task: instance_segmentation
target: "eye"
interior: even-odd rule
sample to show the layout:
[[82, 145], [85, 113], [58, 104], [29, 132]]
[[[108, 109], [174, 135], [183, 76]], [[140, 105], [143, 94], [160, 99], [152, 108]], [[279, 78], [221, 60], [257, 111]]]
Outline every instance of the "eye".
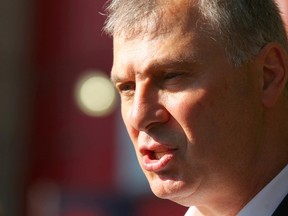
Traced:
[[166, 73], [164, 76], [164, 80], [170, 80], [176, 78], [177, 78], [183, 75], [183, 72], [168, 72], [170, 73]]
[[163, 84], [168, 85], [175, 85], [184, 80], [185, 80], [185, 73], [183, 72], [179, 72], [180, 71], [176, 72], [169, 72], [164, 74], [163, 79]]
[[188, 73], [184, 71], [170, 71], [172, 72], [167, 72], [163, 74], [160, 82], [159, 83], [161, 88], [164, 89], [171, 91], [176, 91], [180, 89], [178, 88], [182, 88], [187, 81], [189, 77], [188, 78]]
[[116, 85], [116, 86], [120, 94], [125, 96], [125, 95], [129, 96], [133, 94], [135, 89], [135, 82], [125, 82], [127, 83], [123, 83]]

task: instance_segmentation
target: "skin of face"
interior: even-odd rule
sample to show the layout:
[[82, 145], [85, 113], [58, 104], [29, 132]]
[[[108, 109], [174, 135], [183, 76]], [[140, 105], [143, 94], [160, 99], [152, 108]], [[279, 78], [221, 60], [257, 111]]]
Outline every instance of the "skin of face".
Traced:
[[[170, 31], [137, 35], [128, 39], [124, 35], [114, 36], [114, 61], [111, 76], [113, 81], [121, 96], [121, 110], [123, 119], [129, 135], [133, 143], [139, 163], [149, 182], [151, 188], [155, 195], [161, 198], [169, 199], [185, 206], [222, 203], [225, 199], [227, 207], [231, 201], [241, 207], [247, 200], [235, 198], [235, 194], [240, 195], [247, 181], [253, 181], [257, 166], [255, 162], [261, 151], [263, 111], [261, 100], [262, 83], [257, 69], [253, 68], [253, 73], [250, 65], [246, 65], [236, 68], [228, 61], [223, 45], [206, 37], [202, 33], [195, 30], [196, 22], [186, 19], [189, 24], [181, 22], [175, 17], [169, 19]], [[176, 9], [181, 10], [183, 6], [178, 5]], [[188, 16], [185, 12], [182, 16]]]
[[278, 5], [281, 12], [281, 15], [285, 24], [287, 32], [288, 30], [288, 2], [285, 0], [276, 0], [276, 2]]

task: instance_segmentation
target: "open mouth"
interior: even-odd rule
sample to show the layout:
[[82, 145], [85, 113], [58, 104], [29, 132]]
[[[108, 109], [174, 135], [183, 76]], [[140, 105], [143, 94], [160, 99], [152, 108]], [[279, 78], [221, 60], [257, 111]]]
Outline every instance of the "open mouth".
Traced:
[[175, 155], [175, 151], [169, 150], [165, 151], [160, 151], [162, 152], [153, 151], [149, 151], [144, 154], [142, 160], [142, 165], [145, 170], [150, 171], [156, 172], [159, 171], [164, 170], [172, 159], [173, 159]]
[[160, 160], [164, 155], [168, 153], [167, 151], [165, 152], [152, 152], [149, 154], [152, 160]]

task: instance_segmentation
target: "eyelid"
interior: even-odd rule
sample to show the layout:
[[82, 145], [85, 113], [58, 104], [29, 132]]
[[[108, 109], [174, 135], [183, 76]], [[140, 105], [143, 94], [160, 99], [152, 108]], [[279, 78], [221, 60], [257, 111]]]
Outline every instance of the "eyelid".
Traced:
[[118, 83], [115, 85], [117, 90], [118, 90], [119, 93], [127, 92], [129, 91], [133, 91], [135, 90], [135, 86], [136, 86], [135, 82], [131, 81], [127, 82], [121, 83]]
[[172, 71], [170, 72], [166, 72], [164, 75], [164, 79], [167, 80], [175, 78], [185, 74], [185, 72], [181, 71]]

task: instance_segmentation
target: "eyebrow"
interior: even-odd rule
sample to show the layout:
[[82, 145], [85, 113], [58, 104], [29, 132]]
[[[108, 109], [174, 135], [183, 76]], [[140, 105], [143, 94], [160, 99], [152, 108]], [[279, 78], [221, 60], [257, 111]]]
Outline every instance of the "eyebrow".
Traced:
[[148, 69], [153, 70], [160, 70], [175, 69], [179, 68], [179, 69], [184, 67], [189, 68], [193, 65], [194, 61], [192, 59], [186, 60], [187, 59], [173, 60], [170, 59], [168, 60], [161, 61], [161, 60], [154, 63], [149, 66]]
[[121, 80], [119, 76], [112, 73], [112, 70], [111, 73], [110, 79], [113, 85], [114, 85], [120, 81]]
[[[164, 71], [175, 70], [176, 69], [180, 70], [184, 68], [192, 69], [194, 65], [198, 62], [195, 57], [195, 55], [191, 54], [183, 57], [179, 57], [174, 59], [167, 58], [163, 59], [158, 59], [154, 61], [149, 63], [144, 69], [144, 73], [147, 73], [155, 71]], [[122, 76], [115, 73], [112, 73], [113, 69], [112, 68], [111, 74], [111, 80], [114, 85], [124, 79]], [[134, 75], [132, 76], [142, 75], [142, 72], [135, 72], [131, 69], [126, 72]]]
[[[119, 76], [119, 73], [113, 73], [113, 69], [112, 67], [110, 79], [113, 84], [115, 85], [123, 80], [125, 80], [125, 77], [127, 77], [127, 75], [122, 75], [120, 74]], [[125, 73], [129, 73], [128, 77], [132, 76], [130, 75], [134, 76], [134, 73], [131, 69], [129, 70]]]

